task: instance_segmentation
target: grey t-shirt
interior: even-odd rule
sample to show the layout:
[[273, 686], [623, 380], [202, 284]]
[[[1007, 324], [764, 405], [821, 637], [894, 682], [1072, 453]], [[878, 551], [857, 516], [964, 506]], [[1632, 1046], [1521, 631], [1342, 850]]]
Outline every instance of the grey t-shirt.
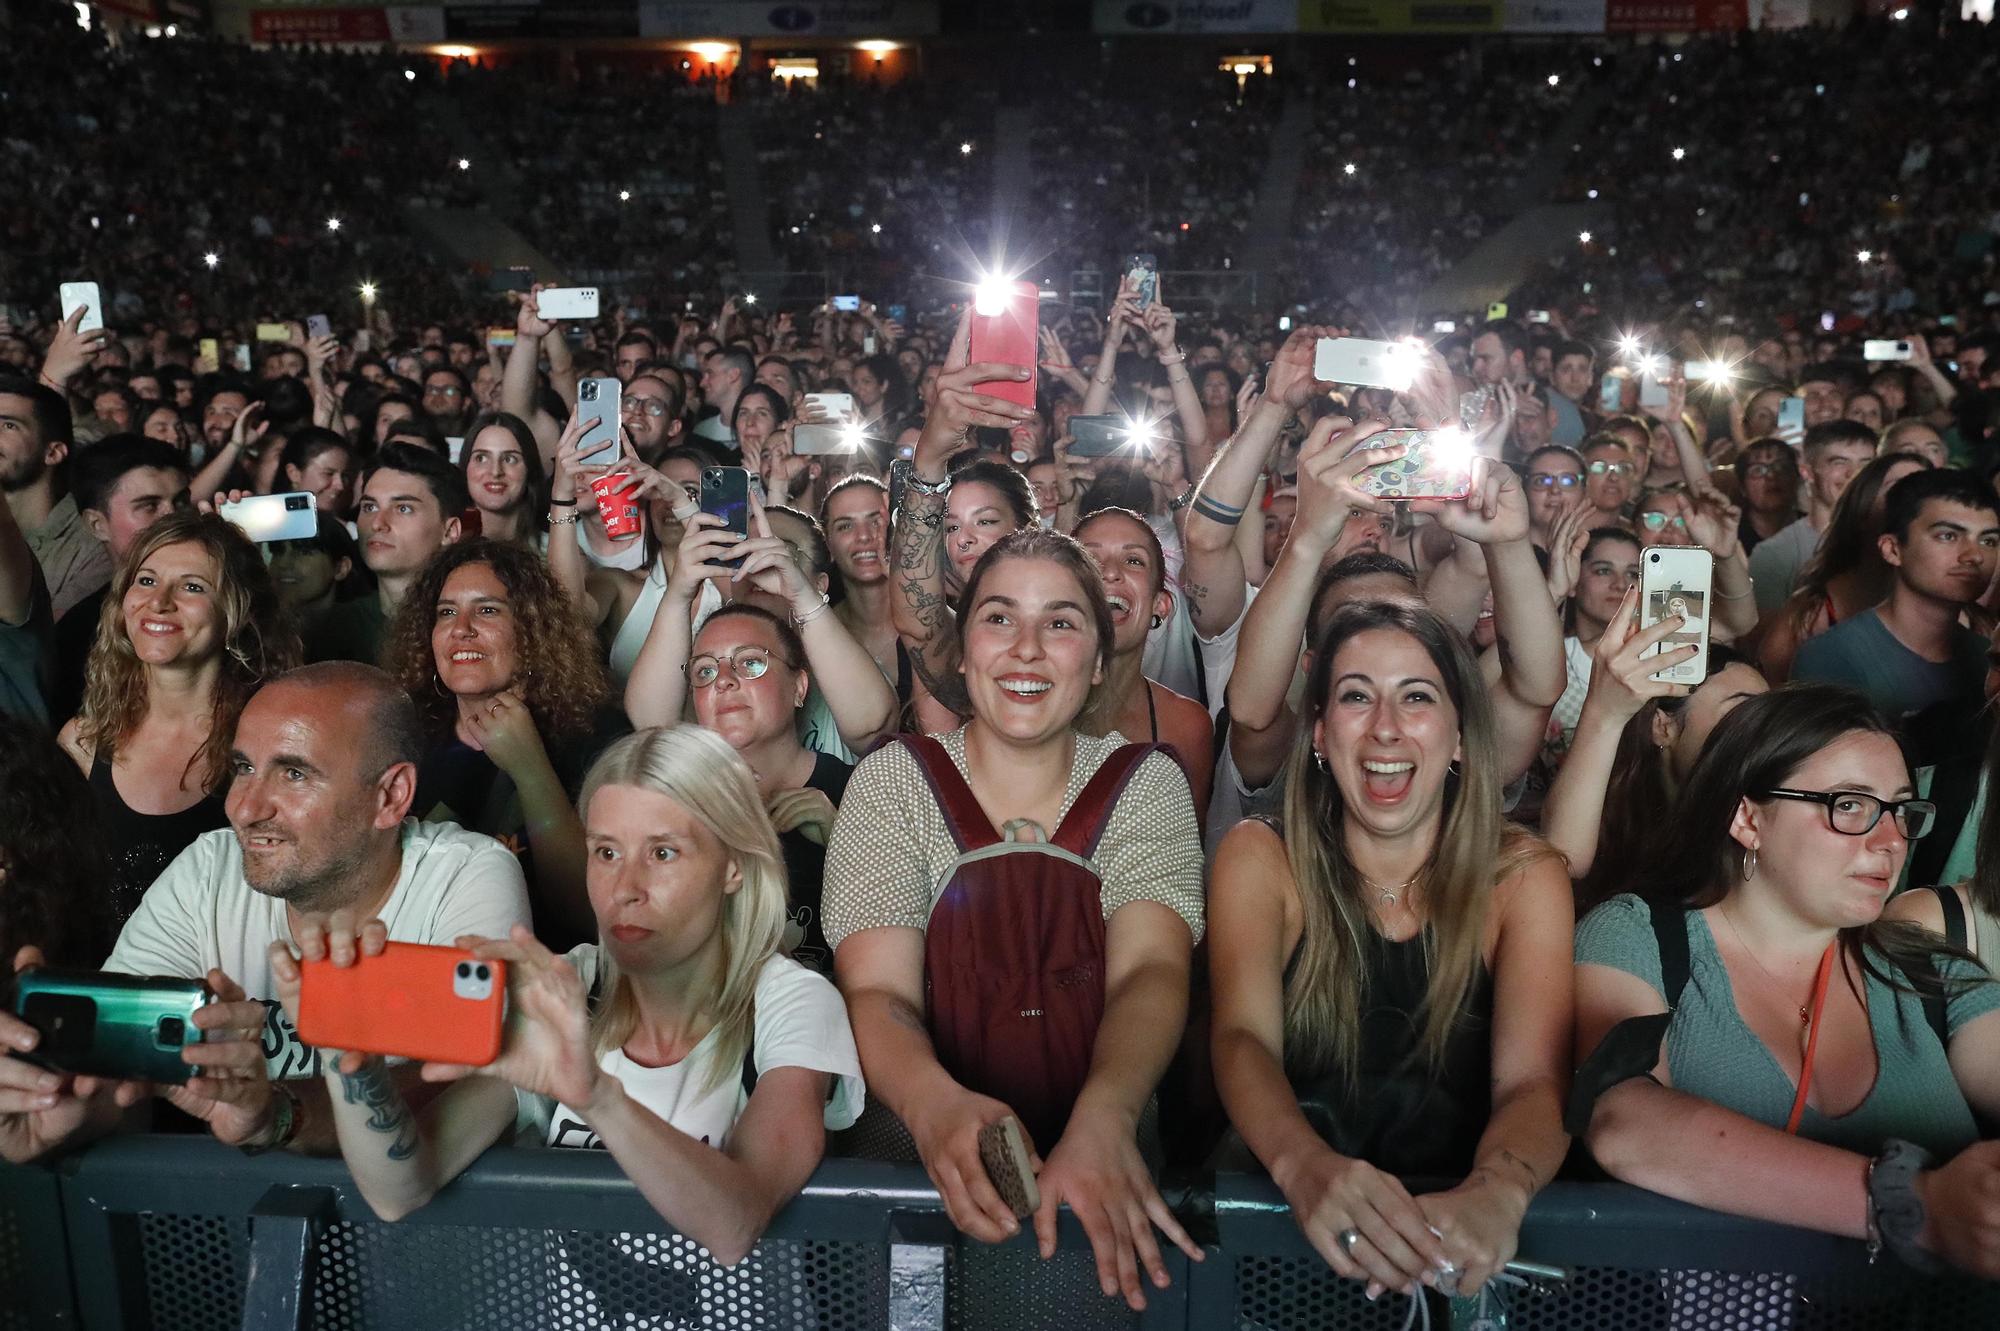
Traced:
[[[1874, 1086], [1858, 1108], [1833, 1118], [1808, 1105], [1801, 1118], [1800, 1137], [1874, 1156], [1891, 1137], [1909, 1140], [1946, 1159], [1980, 1138], [1971, 1110], [1928, 1023], [1919, 996], [1894, 989], [1874, 974], [1866, 974], [1865, 997], [1879, 1066]], [[1722, 1106], [1769, 1126], [1782, 1128], [1788, 1119], [1797, 1087], [1738, 1012], [1728, 975], [1703, 914], [1691, 910], [1685, 917], [1690, 953], [1690, 975], [1664, 1041], [1673, 1088]], [[1573, 954], [1578, 965], [1602, 965], [1633, 975], [1659, 992], [1663, 984], [1659, 953], [1646, 904], [1636, 895], [1622, 894], [1594, 909], [1579, 925]], [[1969, 1023], [2000, 1007], [2000, 984], [1985, 981], [1957, 989], [1947, 1001], [1947, 1031], [1953, 1039]], [[1949, 983], [1985, 977], [1976, 965], [1937, 956], [1938, 969]], [[1870, 953], [1874, 965], [1887, 974], [1897, 973], [1886, 958]]]
[[1893, 721], [1943, 702], [1978, 699], [1986, 672], [1987, 640], [1962, 626], [1955, 630], [1951, 659], [1941, 663], [1929, 661], [1898, 642], [1872, 607], [1800, 646], [1792, 679], [1846, 685], [1860, 690]]
[[1750, 569], [1758, 614], [1764, 615], [1782, 606], [1795, 588], [1800, 572], [1818, 548], [1822, 534], [1812, 527], [1808, 517], [1803, 517], [1758, 544], [1750, 556]]

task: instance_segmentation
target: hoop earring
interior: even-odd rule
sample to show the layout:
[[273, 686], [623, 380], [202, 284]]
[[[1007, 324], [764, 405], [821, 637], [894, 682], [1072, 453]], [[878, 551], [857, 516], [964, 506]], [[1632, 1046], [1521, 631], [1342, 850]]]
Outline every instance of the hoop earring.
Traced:
[[441, 678], [434, 669], [431, 686], [435, 694], [441, 698], [448, 700], [452, 700], [455, 696], [442, 688]]
[[1151, 615], [1151, 626], [1154, 630], [1160, 628], [1164, 622], [1164, 618], [1157, 614]]
[[1758, 867], [1758, 852], [1756, 848], [1749, 848], [1744, 854], [1742, 866], [1742, 876], [1746, 882], [1754, 878]]
[[1313, 760], [1318, 770], [1324, 774], [1330, 774], [1330, 768], [1322, 752], [1315, 749], [1313, 752]]

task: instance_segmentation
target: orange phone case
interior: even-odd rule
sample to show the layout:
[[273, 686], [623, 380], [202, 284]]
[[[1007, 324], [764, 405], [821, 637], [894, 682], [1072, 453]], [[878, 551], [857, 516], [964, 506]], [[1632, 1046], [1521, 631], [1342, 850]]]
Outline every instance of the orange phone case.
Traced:
[[[298, 1034], [308, 1045], [319, 1047], [475, 1066], [490, 1064], [500, 1052], [505, 1002], [505, 963], [479, 960], [461, 949], [390, 942], [379, 956], [360, 958], [353, 967], [337, 968], [329, 961], [303, 963]], [[482, 966], [489, 971], [483, 983], [476, 973]]]

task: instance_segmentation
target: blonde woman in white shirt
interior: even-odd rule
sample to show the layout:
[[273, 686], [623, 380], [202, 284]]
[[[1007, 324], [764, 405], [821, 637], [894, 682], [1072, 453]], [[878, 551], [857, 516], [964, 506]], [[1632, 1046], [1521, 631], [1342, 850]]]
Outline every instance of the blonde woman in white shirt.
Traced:
[[[515, 1128], [548, 1145], [607, 1149], [671, 1228], [701, 1244], [725, 1267], [748, 1255], [775, 1214], [799, 1191], [822, 1157], [825, 1131], [851, 1125], [864, 1099], [859, 1062], [841, 999], [831, 984], [781, 953], [787, 894], [777, 840], [746, 765], [718, 736], [696, 727], [641, 731], [614, 744], [593, 766], [580, 799], [589, 854], [588, 887], [601, 939], [557, 958], [519, 926], [508, 940], [460, 939], [479, 958], [506, 962], [510, 1002], [503, 1052], [488, 1068], [425, 1065], [424, 1079], [455, 1084], [415, 1114], [377, 1060], [350, 1053], [328, 1060], [341, 1150], [363, 1195], [379, 1216], [393, 1221], [420, 1207], [490, 1145]], [[301, 953], [347, 964], [382, 947], [381, 928], [338, 922], [298, 938]], [[272, 949], [272, 968], [287, 1008], [296, 1007], [298, 964], [282, 944]]]

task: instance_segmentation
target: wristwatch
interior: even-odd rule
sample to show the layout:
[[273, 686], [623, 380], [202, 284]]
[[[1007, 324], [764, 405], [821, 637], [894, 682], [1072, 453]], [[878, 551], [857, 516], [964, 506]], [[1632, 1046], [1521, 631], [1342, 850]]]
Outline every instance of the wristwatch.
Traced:
[[272, 1131], [269, 1140], [259, 1143], [241, 1143], [238, 1148], [245, 1156], [255, 1156], [282, 1149], [290, 1144], [297, 1135], [301, 1117], [301, 1103], [297, 1095], [280, 1079], [271, 1083], [274, 1100]]
[[932, 496], [946, 495], [951, 487], [951, 479], [948, 475], [944, 480], [937, 482], [926, 481], [917, 475], [913, 460], [897, 459], [890, 466], [892, 482], [899, 484], [916, 493]]

